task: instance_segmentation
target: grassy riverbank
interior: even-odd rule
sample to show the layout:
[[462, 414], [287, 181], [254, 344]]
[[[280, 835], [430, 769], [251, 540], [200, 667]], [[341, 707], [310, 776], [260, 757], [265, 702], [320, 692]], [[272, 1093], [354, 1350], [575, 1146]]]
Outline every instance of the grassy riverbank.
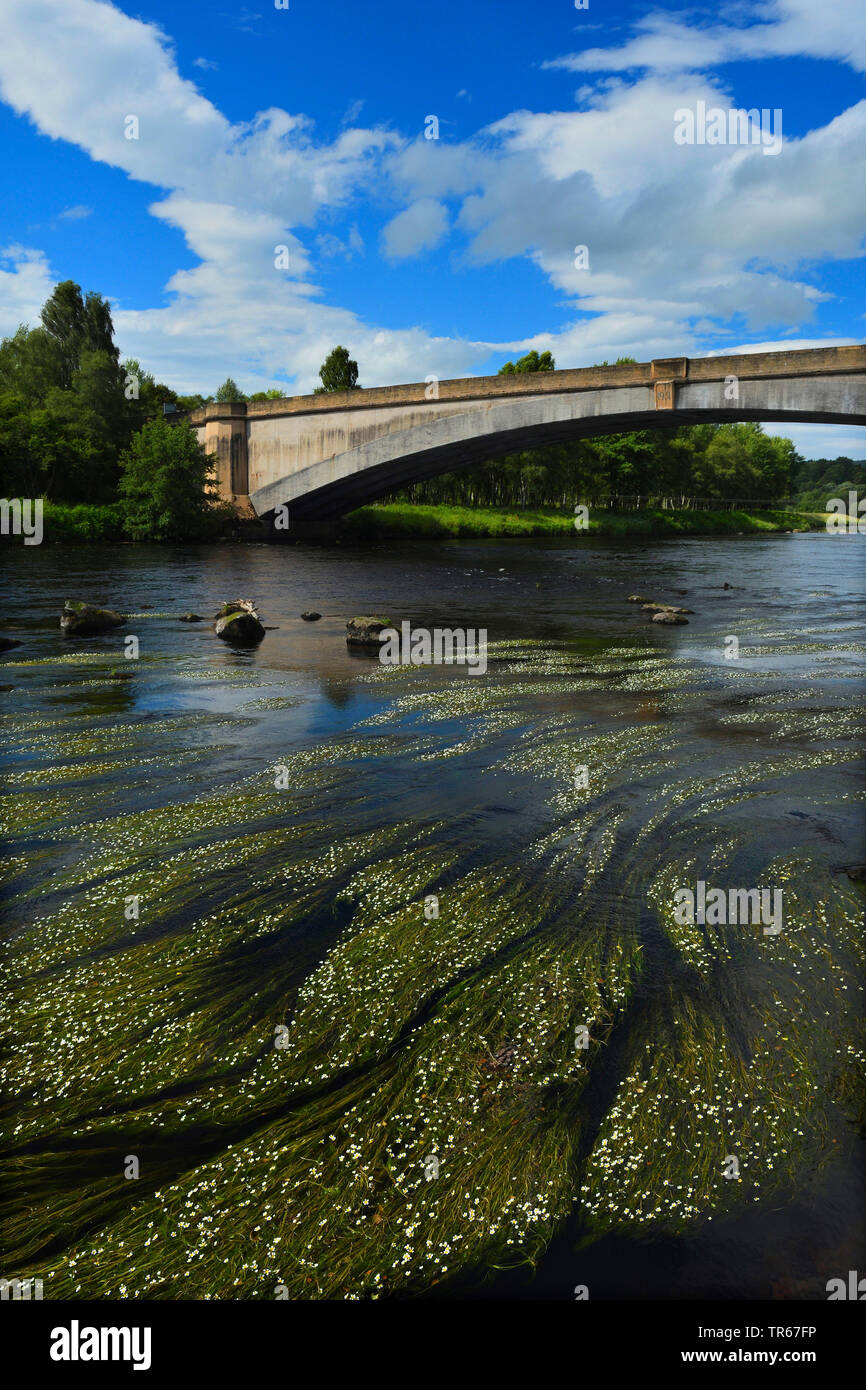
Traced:
[[[549, 508], [528, 509], [470, 508], [455, 506], [431, 506], [397, 503], [366, 506], [344, 517], [340, 525], [340, 535], [353, 540], [420, 537], [576, 536], [573, 512]], [[590, 510], [588, 533], [618, 537], [653, 535], [700, 535], [802, 531], [824, 528], [823, 518], [817, 514], [781, 510], [755, 511], [698, 511], [649, 509], [618, 513], [605, 510]]]
[[[337, 522], [337, 536], [355, 542], [408, 538], [494, 538], [530, 536], [576, 536], [573, 512], [550, 508], [475, 508], [396, 503], [371, 505], [352, 512]], [[819, 530], [826, 524], [824, 514], [796, 511], [705, 511], [663, 510], [659, 508], [625, 512], [590, 510], [588, 533], [616, 537], [667, 535], [718, 535]], [[49, 543], [101, 542], [116, 543], [126, 538], [118, 504], [72, 506], [47, 502], [44, 507], [44, 538]], [[261, 540], [261, 527], [255, 526], [246, 538]]]

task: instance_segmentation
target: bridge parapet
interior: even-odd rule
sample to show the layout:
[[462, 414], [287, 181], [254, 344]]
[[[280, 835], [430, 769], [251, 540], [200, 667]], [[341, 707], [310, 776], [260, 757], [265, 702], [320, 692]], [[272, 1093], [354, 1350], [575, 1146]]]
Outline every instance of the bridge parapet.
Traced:
[[422, 403], [474, 401], [528, 395], [533, 396], [621, 387], [652, 385], [657, 380], [712, 382], [735, 376], [742, 381], [766, 378], [853, 373], [866, 371], [866, 345], [697, 358], [675, 357], [640, 363], [590, 367], [526, 374], [448, 379], [437, 382], [437, 395], [431, 400], [426, 381], [345, 392], [302, 395], [261, 402], [220, 403], [212, 402], [190, 413], [190, 422], [198, 428], [210, 421], [232, 419], [239, 415], [251, 420], [294, 414], [343, 412]]

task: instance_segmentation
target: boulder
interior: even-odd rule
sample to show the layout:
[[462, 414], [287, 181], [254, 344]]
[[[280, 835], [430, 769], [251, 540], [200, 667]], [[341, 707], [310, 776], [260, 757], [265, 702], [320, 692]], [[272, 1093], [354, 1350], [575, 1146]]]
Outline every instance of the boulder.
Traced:
[[322, 615], [316, 611], [309, 610], [302, 612], [301, 617], [303, 621], [312, 622], [319, 620]]
[[688, 619], [675, 610], [671, 609], [667, 609], [655, 613], [652, 617], [651, 622], [666, 625], [680, 625], [688, 623]]
[[217, 636], [238, 646], [255, 646], [264, 638], [265, 630], [252, 603], [246, 600], [225, 602], [217, 614], [214, 629]]
[[846, 871], [849, 878], [855, 882], [866, 882], [866, 864], [850, 866]]
[[645, 603], [649, 601], [643, 596], [637, 594], [629, 595], [627, 601], [633, 603]]
[[383, 630], [393, 626], [390, 620], [372, 616], [361, 616], [350, 619], [346, 626], [347, 633], [346, 638], [347, 645], [378, 648], [381, 644], [381, 639], [380, 635]]
[[187, 612], [180, 616], [180, 622], [193, 623], [203, 621], [202, 617], [192, 612]]
[[69, 635], [90, 635], [109, 630], [120, 625], [125, 621], [124, 616], [112, 610], [102, 609], [82, 602], [66, 600], [60, 619], [60, 627]]
[[21, 641], [0, 636], [0, 653], [10, 650], [21, 645]]

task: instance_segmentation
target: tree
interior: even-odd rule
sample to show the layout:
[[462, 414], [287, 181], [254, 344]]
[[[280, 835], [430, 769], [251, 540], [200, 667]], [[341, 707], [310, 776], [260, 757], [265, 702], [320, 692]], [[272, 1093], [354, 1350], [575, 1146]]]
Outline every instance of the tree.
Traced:
[[125, 411], [128, 424], [128, 436], [141, 427], [147, 420], [164, 414], [163, 405], [174, 404], [179, 411], [189, 410], [202, 403], [200, 397], [193, 398], [194, 405], [183, 405], [176, 392], [162, 382], [157, 382], [152, 374], [143, 369], [136, 359], [128, 359], [123, 362]]
[[705, 452], [694, 461], [695, 484], [699, 494], [713, 498], [741, 499], [762, 498], [769, 499], [787, 495], [790, 489], [792, 474], [797, 457], [792, 441], [766, 435], [758, 423], [739, 422], [715, 426]]
[[28, 401], [34, 403], [43, 399], [51, 387], [61, 387], [63, 380], [63, 365], [61, 349], [57, 341], [43, 328], [31, 329], [22, 323], [13, 336], [4, 339], [0, 347], [0, 389], [13, 390]]
[[[27, 400], [15, 392], [0, 388], [0, 457], [3, 475], [2, 489], [7, 496], [49, 497], [56, 500], [78, 500], [83, 496], [92, 496], [95, 490], [94, 477], [101, 469], [96, 445], [75, 419], [66, 418], [62, 410], [53, 410]], [[73, 394], [56, 391], [61, 407], [74, 402]]]
[[96, 292], [89, 292], [83, 299], [80, 286], [71, 279], [57, 284], [42, 309], [40, 317], [44, 330], [58, 347], [61, 365], [61, 379], [59, 383], [62, 389], [71, 389], [74, 377], [80, 366], [82, 354], [86, 352], [102, 352], [115, 373], [120, 371], [118, 351], [113, 340], [113, 322], [108, 302]]
[[280, 390], [275, 388], [271, 388], [266, 391], [253, 393], [248, 398], [249, 402], [261, 402], [269, 400], [284, 399], [284, 393]]
[[540, 356], [536, 350], [532, 350], [515, 363], [510, 361], [505, 363], [499, 370], [498, 374], [508, 375], [529, 373], [541, 371], [551, 371], [555, 369], [555, 361], [550, 351], [544, 351]]
[[358, 362], [350, 358], [347, 348], [337, 345], [326, 358], [320, 369], [321, 386], [316, 388], [315, 393], [340, 392], [361, 389], [358, 384]]
[[218, 389], [214, 399], [218, 402], [242, 402], [246, 400], [246, 397], [232, 378], [228, 377], [224, 383]]
[[175, 540], [207, 537], [223, 524], [226, 509], [216, 505], [215, 457], [206, 452], [187, 421], [172, 425], [160, 416], [146, 422], [121, 456], [121, 478], [118, 491], [122, 505], [125, 531], [134, 540]]
[[608, 494], [614, 495], [618, 493], [631, 494], [647, 493], [652, 487], [656, 470], [654, 466], [662, 436], [657, 431], [646, 430], [600, 436], [592, 442], [593, 449], [605, 468]]
[[202, 406], [212, 398], [205, 397], [200, 394], [196, 393], [189, 395], [176, 395], [174, 398], [179, 411], [182, 412], [189, 412]]

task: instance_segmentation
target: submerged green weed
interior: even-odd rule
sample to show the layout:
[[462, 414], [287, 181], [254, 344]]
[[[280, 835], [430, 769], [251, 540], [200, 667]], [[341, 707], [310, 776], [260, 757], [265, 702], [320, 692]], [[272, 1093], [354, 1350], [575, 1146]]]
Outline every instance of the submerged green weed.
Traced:
[[[860, 894], [818, 857], [762, 839], [805, 770], [829, 778], [853, 756], [860, 726], [805, 674], [768, 701], [760, 682], [778, 672], [712, 671], [734, 703], [713, 721], [704, 711], [708, 667], [635, 644], [587, 653], [533, 641], [491, 644], [489, 675], [376, 669], [358, 682], [381, 706], [345, 733], [307, 747], [267, 724], [299, 701], [297, 692], [249, 700], [231, 715], [188, 714], [139, 723], [116, 712], [40, 719], [7, 715], [6, 733], [34, 763], [14, 766], [8, 792], [9, 878], [17, 912], [6, 942], [3, 1083], [18, 1101], [6, 1144], [7, 1228], [15, 1260], [45, 1279], [46, 1297], [356, 1298], [425, 1291], [441, 1279], [538, 1260], [557, 1227], [573, 1218], [587, 1239], [606, 1231], [678, 1230], [799, 1188], [832, 1154], [863, 1107]], [[673, 914], [674, 890], [697, 880], [780, 885], [786, 895], [785, 930], [770, 938], [745, 925], [682, 925]], [[201, 767], [257, 718], [264, 748], [256, 764], [206, 780]], [[243, 700], [260, 679], [248, 669], [183, 668], [183, 677], [234, 681]], [[142, 1162], [137, 1181], [122, 1176], [128, 1154]], [[827, 804], [856, 798], [828, 781]], [[694, 749], [713, 745], [711, 773]]]

